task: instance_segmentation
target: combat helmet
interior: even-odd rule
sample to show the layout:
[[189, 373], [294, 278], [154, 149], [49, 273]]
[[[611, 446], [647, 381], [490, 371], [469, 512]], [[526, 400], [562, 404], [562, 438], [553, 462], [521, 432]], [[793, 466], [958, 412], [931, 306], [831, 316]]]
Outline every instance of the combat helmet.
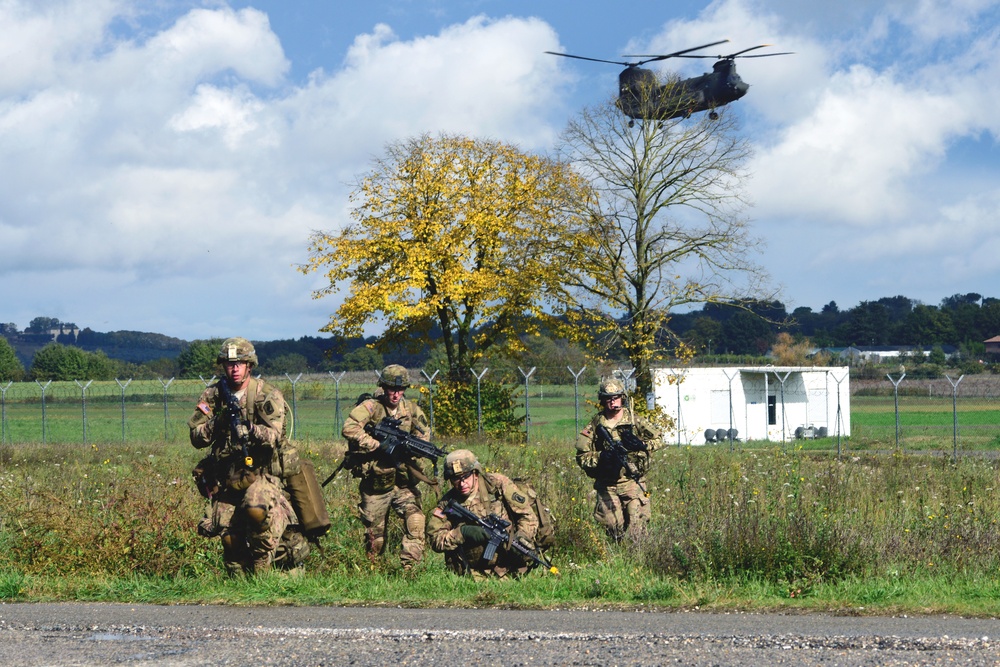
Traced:
[[398, 389], [407, 389], [410, 385], [409, 374], [406, 368], [400, 365], [394, 364], [385, 367], [380, 375], [378, 383], [379, 387]]
[[222, 345], [216, 361], [219, 363], [239, 361], [244, 361], [253, 366], [257, 366], [258, 360], [254, 347], [250, 341], [241, 337], [233, 337], [225, 340]]
[[614, 378], [610, 378], [602, 381], [599, 387], [598, 396], [599, 399], [604, 399], [625, 395], [625, 387], [621, 380]]
[[444, 479], [449, 480], [461, 478], [474, 471], [482, 472], [482, 468], [474, 453], [466, 449], [459, 449], [451, 452], [446, 456], [443, 473]]

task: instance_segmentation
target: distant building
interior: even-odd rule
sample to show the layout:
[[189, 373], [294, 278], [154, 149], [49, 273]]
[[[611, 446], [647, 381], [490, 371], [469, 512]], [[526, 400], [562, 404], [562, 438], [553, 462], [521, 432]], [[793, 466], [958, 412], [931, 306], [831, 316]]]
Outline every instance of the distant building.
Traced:
[[653, 398], [655, 405], [674, 418], [677, 429], [666, 436], [669, 442], [681, 445], [699, 445], [728, 439], [730, 430], [736, 430], [732, 437], [744, 440], [790, 441], [797, 437], [850, 436], [850, 404], [849, 367], [747, 366], [723, 367], [653, 368]]
[[991, 338], [984, 341], [986, 354], [995, 354], [1000, 355], [1000, 336], [996, 336]]
[[51, 340], [66, 344], [75, 344], [80, 330], [75, 324], [63, 323], [56, 327], [52, 328], [48, 330], [48, 334], [51, 336]]
[[[934, 346], [926, 348], [919, 346], [850, 346], [846, 347], [828, 347], [818, 350], [826, 353], [834, 360], [842, 361], [853, 364], [863, 361], [867, 362], [878, 363], [894, 360], [904, 356], [911, 356], [916, 353], [922, 354], [925, 358], [929, 356]], [[958, 349], [951, 345], [935, 346], [940, 347], [948, 360], [958, 353]], [[1000, 337], [997, 337], [996, 341], [1000, 341]]]

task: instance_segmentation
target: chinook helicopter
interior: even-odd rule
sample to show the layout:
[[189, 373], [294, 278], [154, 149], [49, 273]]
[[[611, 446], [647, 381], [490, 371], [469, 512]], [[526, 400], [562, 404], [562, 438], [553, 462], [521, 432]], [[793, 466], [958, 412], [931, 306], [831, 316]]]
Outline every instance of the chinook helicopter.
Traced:
[[[788, 55], [792, 52], [744, 55], [750, 51], [771, 46], [763, 44], [725, 55], [714, 56], [691, 53], [730, 41], [728, 39], [715, 42], [663, 55], [624, 55], [623, 58], [641, 58], [635, 62], [606, 60], [562, 53], [545, 51], [551, 55], [627, 66], [619, 75], [619, 95], [615, 105], [632, 120], [664, 120], [682, 117], [686, 118], [697, 112], [708, 111], [712, 121], [718, 118], [717, 108], [739, 99], [747, 93], [749, 87], [736, 72], [735, 59]], [[641, 65], [670, 58], [716, 58], [712, 72], [695, 77], [660, 83], [655, 72]]]

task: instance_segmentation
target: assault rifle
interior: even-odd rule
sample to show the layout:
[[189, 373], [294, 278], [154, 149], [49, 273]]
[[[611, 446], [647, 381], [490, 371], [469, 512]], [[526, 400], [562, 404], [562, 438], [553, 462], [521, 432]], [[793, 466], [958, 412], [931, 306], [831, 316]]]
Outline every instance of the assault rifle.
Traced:
[[488, 540], [482, 556], [482, 561], [486, 563], [490, 562], [496, 553], [498, 546], [505, 545], [508, 550], [516, 552], [522, 556], [532, 560], [535, 564], [543, 566], [553, 574], [558, 574], [558, 569], [553, 566], [551, 562], [546, 561], [539, 553], [529, 548], [517, 540], [511, 538], [507, 532], [512, 523], [495, 514], [490, 514], [485, 518], [481, 518], [452, 498], [444, 510], [446, 514], [450, 514], [457, 520], [463, 523], [478, 525], [486, 531]]
[[391, 459], [396, 462], [405, 457], [416, 457], [430, 459], [435, 467], [435, 476], [438, 457], [446, 456], [447, 452], [428, 441], [417, 437], [400, 429], [401, 420], [384, 417], [379, 423], [366, 423], [364, 429], [369, 435], [380, 442], [380, 449]]
[[[380, 450], [390, 458], [394, 465], [404, 458], [426, 458], [431, 460], [434, 466], [434, 479], [427, 478], [417, 467], [409, 466], [412, 473], [420, 480], [432, 486], [437, 486], [437, 460], [442, 456], [446, 456], [447, 452], [430, 442], [417, 437], [400, 429], [401, 420], [385, 417], [378, 423], [366, 423], [363, 430], [380, 442]], [[323, 481], [321, 486], [326, 487], [342, 469], [353, 466], [358, 458], [364, 460], [365, 454], [348, 450], [337, 468]]]
[[253, 468], [253, 459], [249, 452], [249, 424], [245, 424], [242, 415], [239, 402], [229, 386], [227, 378], [223, 377], [217, 385], [225, 403], [225, 412], [227, 416], [233, 441], [239, 443], [246, 467]]
[[628, 458], [629, 453], [634, 452], [647, 451], [647, 446], [634, 432], [631, 425], [626, 424], [616, 427], [620, 436], [620, 440], [615, 439], [608, 428], [602, 424], [598, 424], [596, 429], [598, 437], [604, 444], [603, 452], [607, 452], [608, 456], [624, 470], [626, 477], [636, 482], [641, 490], [645, 495], [646, 491], [640, 480], [642, 476], [638, 469]]

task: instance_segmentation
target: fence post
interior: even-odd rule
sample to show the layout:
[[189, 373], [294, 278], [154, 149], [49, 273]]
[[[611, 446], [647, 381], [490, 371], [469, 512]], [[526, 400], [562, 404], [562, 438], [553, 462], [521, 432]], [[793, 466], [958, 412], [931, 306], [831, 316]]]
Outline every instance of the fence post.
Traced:
[[845, 372], [844, 377], [837, 379], [832, 372], [828, 374], [837, 383], [837, 412], [836, 416], [837, 440], [837, 457], [840, 458], [842, 454], [841, 443], [843, 419], [841, 399], [841, 383], [849, 377], [849, 370]]
[[172, 376], [165, 384], [162, 378], [157, 377], [163, 387], [163, 397], [164, 419], [164, 441], [168, 442], [168, 397], [167, 390], [174, 379]]
[[121, 391], [121, 416], [122, 438], [122, 443], [125, 444], [126, 440], [126, 415], [125, 392], [125, 388], [132, 382], [131, 378], [123, 384], [116, 378], [114, 379], [119, 386]]
[[784, 401], [784, 390], [785, 382], [790, 375], [791, 371], [785, 373], [784, 377], [781, 377], [777, 371], [773, 371], [776, 378], [779, 380], [780, 386], [781, 407], [782, 413], [782, 444], [785, 445], [786, 441], [787, 422], [786, 413], [786, 409]]
[[885, 374], [894, 387], [894, 402], [895, 424], [895, 448], [899, 448], [900, 426], [898, 392], [898, 386], [905, 377], [906, 373], [904, 371], [900, 376], [898, 380], [893, 380], [892, 376], [888, 374]]
[[7, 444], [7, 427], [6, 404], [6, 394], [8, 390], [12, 385], [14, 381], [8, 381], [7, 385], [0, 388], [0, 444]]
[[206, 388], [209, 386], [216, 380], [216, 376], [214, 375], [208, 380], [207, 381], [202, 377], [204, 376], [199, 375], [199, 379], [202, 381]]
[[439, 371], [435, 370], [433, 374], [429, 375], [421, 368], [421, 373], [427, 381], [429, 388], [429, 416], [430, 426], [429, 424], [430, 431], [429, 438], [433, 439], [434, 425], [433, 398], [433, 383]]
[[474, 369], [470, 368], [470, 371], [477, 380], [477, 424], [478, 428], [477, 431], [481, 436], [483, 433], [483, 426], [481, 400], [481, 381], [489, 369], [487, 366], [481, 373], [477, 375]]
[[579, 434], [580, 430], [579, 421], [579, 388], [578, 386], [579, 378], [586, 369], [586, 365], [584, 365], [579, 372], [575, 372], [567, 365], [567, 369], [574, 378], [574, 397], [575, 419], [575, 433]]
[[945, 377], [947, 378], [953, 389], [953, 462], [957, 462], [957, 449], [958, 427], [957, 404], [957, 387], [964, 377], [964, 374], [959, 377], [957, 381], [952, 381], [950, 377], [946, 373]]
[[518, 369], [524, 377], [525, 389], [525, 406], [526, 414], [525, 418], [526, 438], [526, 444], [530, 444], [530, 424], [529, 391], [529, 378], [535, 371], [537, 367], [532, 367], [527, 373], [518, 366]]
[[42, 426], [42, 439], [43, 445], [47, 443], [47, 430], [46, 399], [46, 390], [53, 380], [49, 379], [44, 386], [37, 380], [34, 381], [38, 384], [41, 389]]
[[734, 452], [734, 443], [737, 438], [733, 424], [734, 418], [732, 381], [741, 374], [739, 370], [734, 371], [731, 378], [727, 370], [723, 370], [724, 375], [727, 377], [728, 383], [729, 420], [729, 427], [727, 435], [730, 442], [730, 452]]
[[635, 372], [635, 368], [627, 369], [624, 369], [619, 368], [613, 371], [612, 375], [617, 376], [621, 379], [630, 397], [634, 388], [633, 386], [634, 382], [632, 378]]
[[297, 414], [297, 384], [302, 376], [301, 371], [297, 376], [295, 380], [291, 379], [288, 373], [284, 373], [286, 377], [292, 385], [292, 404], [291, 427], [289, 430], [289, 438], [294, 439], [296, 434]]
[[82, 408], [83, 444], [87, 444], [88, 440], [87, 433], [87, 424], [86, 401], [85, 391], [94, 380], [89, 380], [85, 385], [81, 384], [79, 380], [73, 380], [81, 390]]
[[328, 371], [329, 375], [335, 380], [335, 414], [334, 437], [340, 436], [337, 426], [341, 424], [340, 393], [340, 383], [346, 374], [346, 371], [342, 371], [339, 376], [334, 375], [334, 371]]

